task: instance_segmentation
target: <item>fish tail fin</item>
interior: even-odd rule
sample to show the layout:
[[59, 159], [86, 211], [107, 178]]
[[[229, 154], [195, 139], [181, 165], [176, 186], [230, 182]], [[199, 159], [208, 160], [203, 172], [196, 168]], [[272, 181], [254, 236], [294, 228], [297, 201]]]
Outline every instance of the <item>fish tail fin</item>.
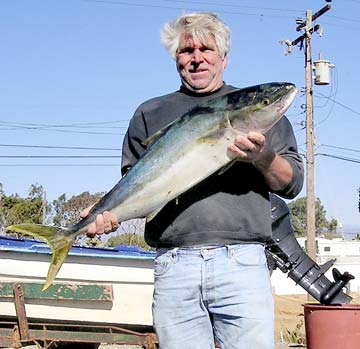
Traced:
[[13, 231], [21, 234], [30, 235], [45, 240], [50, 247], [52, 251], [52, 258], [50, 266], [48, 272], [46, 281], [43, 287], [43, 291], [50, 287], [54, 280], [64, 261], [67, 256], [70, 249], [74, 241], [74, 237], [68, 234], [64, 234], [68, 230], [58, 227], [48, 226], [44, 225], [34, 224], [16, 224], [10, 226], [5, 229], [8, 231]]

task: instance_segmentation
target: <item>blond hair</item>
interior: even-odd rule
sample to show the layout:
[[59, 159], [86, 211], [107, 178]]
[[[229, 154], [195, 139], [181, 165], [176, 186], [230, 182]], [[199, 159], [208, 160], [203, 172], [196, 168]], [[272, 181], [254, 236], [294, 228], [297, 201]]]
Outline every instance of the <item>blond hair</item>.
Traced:
[[161, 42], [175, 60], [180, 40], [181, 34], [185, 33], [191, 35], [193, 39], [197, 40], [205, 43], [209, 35], [213, 35], [221, 58], [224, 58], [228, 53], [230, 49], [230, 29], [215, 13], [199, 12], [197, 13], [191, 13], [182, 15], [172, 22], [164, 24], [161, 33]]

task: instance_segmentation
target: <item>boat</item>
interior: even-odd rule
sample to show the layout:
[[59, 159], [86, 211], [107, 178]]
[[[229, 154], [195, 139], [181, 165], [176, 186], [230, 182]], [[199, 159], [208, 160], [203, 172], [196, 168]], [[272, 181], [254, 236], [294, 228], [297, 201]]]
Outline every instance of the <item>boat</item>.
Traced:
[[25, 286], [26, 317], [30, 318], [63, 321], [104, 323], [148, 326], [152, 325], [151, 307], [153, 290], [153, 269], [155, 252], [147, 251], [137, 247], [120, 245], [113, 248], [106, 248], [73, 246], [54, 283], [48, 290], [42, 293], [41, 289], [46, 277], [51, 258], [51, 251], [47, 245], [41, 241], [22, 238], [15, 238], [0, 236], [0, 317], [13, 317], [17, 315], [12, 293], [9, 286], [20, 284]]

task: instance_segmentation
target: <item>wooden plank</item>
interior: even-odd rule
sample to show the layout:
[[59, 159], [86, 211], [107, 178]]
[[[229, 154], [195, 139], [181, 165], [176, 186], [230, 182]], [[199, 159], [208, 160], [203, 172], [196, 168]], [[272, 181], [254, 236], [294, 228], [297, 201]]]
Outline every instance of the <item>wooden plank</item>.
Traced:
[[[24, 295], [25, 299], [51, 299], [66, 300], [89, 301], [98, 301], [111, 302], [113, 299], [113, 291], [111, 285], [89, 284], [85, 285], [79, 284], [54, 284], [44, 291], [42, 291], [43, 283], [21, 283], [24, 288]], [[10, 282], [0, 282], [0, 298], [14, 298], [13, 289], [14, 283]]]
[[143, 345], [146, 340], [146, 335], [143, 336], [135, 334], [117, 333], [112, 332], [108, 333], [104, 332], [79, 331], [73, 330], [48, 330], [34, 329], [30, 331], [30, 338], [33, 340], [41, 340], [46, 339], [47, 341], [66, 342], [79, 342], [79, 347], [81, 347], [80, 343], [117, 343], [131, 345]]
[[15, 283], [14, 285], [13, 283], [13, 290], [15, 301], [15, 307], [19, 325], [19, 329], [21, 338], [25, 340], [29, 338], [29, 329], [28, 324], [24, 299], [24, 289], [23, 285], [19, 283]]

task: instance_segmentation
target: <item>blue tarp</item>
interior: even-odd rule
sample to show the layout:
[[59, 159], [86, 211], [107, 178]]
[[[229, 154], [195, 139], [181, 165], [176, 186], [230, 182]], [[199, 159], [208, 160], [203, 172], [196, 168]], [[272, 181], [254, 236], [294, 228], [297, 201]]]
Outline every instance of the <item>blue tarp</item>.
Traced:
[[[103, 248], [93, 247], [73, 246], [70, 250], [69, 255], [75, 255], [90, 256], [108, 258], [125, 258], [148, 259], [155, 259], [156, 252], [146, 251], [140, 247], [123, 245], [118, 245], [113, 248]], [[3, 236], [0, 236], [0, 251], [13, 251], [29, 253], [34, 253], [51, 254], [51, 250], [45, 242], [37, 240], [22, 238], [15, 238]]]

